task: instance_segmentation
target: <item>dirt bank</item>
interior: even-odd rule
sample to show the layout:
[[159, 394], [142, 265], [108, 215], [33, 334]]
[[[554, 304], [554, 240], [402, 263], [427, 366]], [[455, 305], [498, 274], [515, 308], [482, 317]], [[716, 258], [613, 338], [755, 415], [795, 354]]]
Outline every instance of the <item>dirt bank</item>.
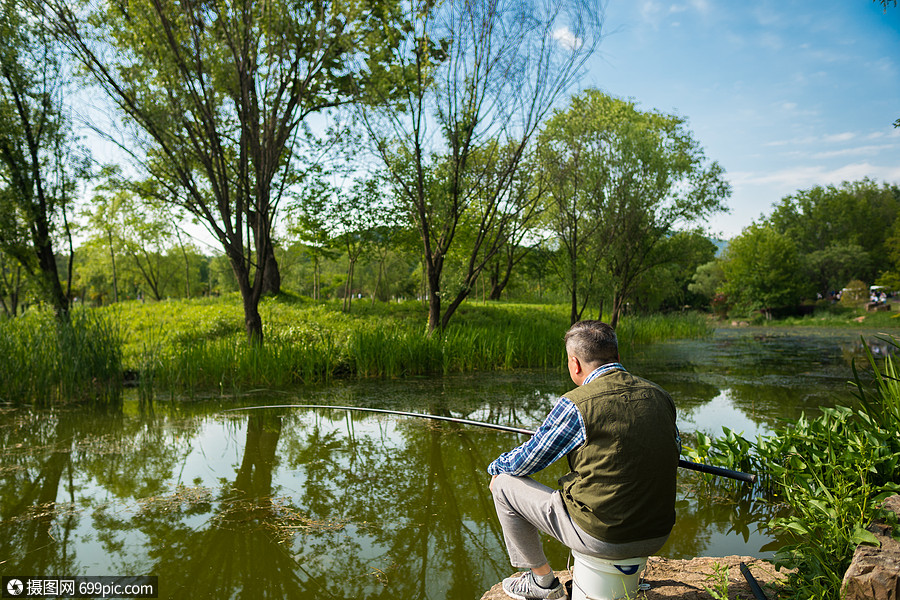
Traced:
[[[729, 556], [716, 558], [696, 558], [688, 560], [676, 560], [659, 557], [651, 557], [644, 572], [643, 581], [650, 584], [651, 590], [644, 592], [640, 592], [637, 598], [647, 600], [715, 600], [721, 597], [707, 592], [706, 588], [716, 590], [721, 588], [721, 578], [717, 576], [717, 565], [722, 574], [727, 566], [728, 594], [729, 600], [752, 600], [754, 596], [739, 568], [741, 562], [745, 563], [770, 600], [777, 600], [777, 582], [785, 578], [785, 574], [775, 570], [771, 563], [750, 557]], [[499, 582], [483, 595], [482, 600], [509, 600]], [[571, 579], [570, 571], [563, 571], [557, 574], [564, 582]]]

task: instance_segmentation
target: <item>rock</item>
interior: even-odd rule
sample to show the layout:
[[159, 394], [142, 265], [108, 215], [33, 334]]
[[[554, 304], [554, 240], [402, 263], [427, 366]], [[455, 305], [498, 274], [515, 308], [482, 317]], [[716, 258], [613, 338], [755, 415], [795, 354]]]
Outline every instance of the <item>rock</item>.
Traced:
[[870, 302], [866, 304], [866, 308], [867, 312], [878, 311], [890, 311], [891, 307], [889, 304], [877, 302]]
[[[857, 547], [850, 565], [844, 576], [842, 586], [842, 600], [900, 600], [900, 543], [891, 536], [892, 528], [883, 522], [877, 521], [867, 528], [881, 543], [880, 547], [862, 544]], [[900, 495], [895, 495], [885, 500], [883, 507], [900, 516]]]
[[[647, 567], [643, 574], [642, 581], [651, 585], [651, 590], [639, 593], [636, 597], [643, 600], [713, 600], [718, 597], [708, 592], [706, 588], [714, 589], [719, 581], [715, 568], [723, 569], [727, 566], [728, 596], [730, 600], [753, 598], [749, 585], [741, 573], [739, 566], [741, 562], [745, 563], [770, 600], [776, 600], [779, 583], [787, 574], [777, 572], [772, 564], [756, 558], [735, 556], [715, 558], [696, 558], [688, 560], [677, 560], [654, 556], [649, 558]], [[498, 583], [482, 596], [482, 600], [510, 600], [502, 590], [502, 585]], [[564, 583], [571, 579], [571, 571], [561, 571], [556, 574]]]

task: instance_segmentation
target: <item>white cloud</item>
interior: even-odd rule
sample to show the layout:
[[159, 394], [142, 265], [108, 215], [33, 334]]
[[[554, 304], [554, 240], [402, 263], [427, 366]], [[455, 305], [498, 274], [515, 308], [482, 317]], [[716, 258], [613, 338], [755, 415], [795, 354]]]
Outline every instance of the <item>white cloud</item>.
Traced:
[[884, 144], [880, 145], [872, 145], [858, 146], [839, 150], [825, 151], [811, 155], [816, 159], [852, 156], [874, 156], [880, 153], [890, 151], [896, 149], [897, 144]]
[[690, 4], [694, 7], [693, 8], [702, 14], [708, 13], [710, 9], [710, 3], [706, 0], [690, 0]]
[[[900, 129], [892, 128], [868, 133], [858, 132], [849, 132], [811, 136], [806, 136], [769, 141], [764, 144], [765, 147], [806, 146], [811, 145], [820, 146], [824, 144], [839, 144], [855, 140], [864, 140], [869, 141], [900, 138]], [[791, 110], [797, 108], [796, 103], [784, 102], [779, 107], [785, 110]], [[848, 153], [854, 149], [847, 149]]]
[[735, 187], [762, 186], [771, 186], [785, 190], [789, 193], [818, 185], [836, 185], [846, 181], [857, 181], [867, 177], [871, 178], [877, 181], [900, 182], [900, 166], [873, 165], [867, 162], [863, 162], [844, 165], [830, 169], [820, 165], [814, 166], [801, 166], [764, 173], [750, 172], [736, 172], [730, 173], [730, 180]]
[[575, 35], [567, 26], [563, 26], [554, 30], [551, 35], [552, 35], [553, 39], [560, 43], [564, 47], [571, 50], [579, 49], [583, 45], [583, 40]]
[[848, 141], [854, 139], [856, 136], [856, 134], [852, 132], [845, 132], [840, 134], [828, 135], [824, 136], [823, 142], [828, 143], [836, 143]]
[[658, 29], [664, 11], [663, 7], [660, 3], [650, 0], [643, 3], [641, 7], [641, 18], [654, 29]]

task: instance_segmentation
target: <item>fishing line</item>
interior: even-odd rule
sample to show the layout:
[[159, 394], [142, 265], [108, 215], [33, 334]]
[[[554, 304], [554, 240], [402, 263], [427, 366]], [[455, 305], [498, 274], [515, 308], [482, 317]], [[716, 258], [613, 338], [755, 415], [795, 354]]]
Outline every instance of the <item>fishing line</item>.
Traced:
[[[535, 432], [531, 430], [460, 418], [412, 412], [364, 407], [327, 405], [291, 404], [265, 405], [227, 409], [222, 412], [230, 412], [265, 409], [282, 408], [297, 408], [338, 410], [377, 413], [443, 421], [486, 428], [506, 432], [532, 436]], [[715, 466], [698, 463], [679, 458], [678, 466], [685, 469], [733, 479], [747, 483], [755, 483], [756, 475]]]

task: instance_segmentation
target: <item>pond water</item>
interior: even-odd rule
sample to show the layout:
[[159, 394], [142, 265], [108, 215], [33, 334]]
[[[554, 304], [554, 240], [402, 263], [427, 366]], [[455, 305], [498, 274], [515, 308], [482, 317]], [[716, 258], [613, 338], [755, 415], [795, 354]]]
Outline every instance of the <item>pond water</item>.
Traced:
[[[159, 401], [149, 408], [127, 398], [121, 411], [71, 407], [45, 410], [5, 407], [0, 414], [0, 574], [25, 576], [158, 575], [161, 598], [218, 598], [475, 599], [510, 571], [488, 488], [487, 463], [522, 440], [515, 434], [409, 418], [322, 410], [269, 408], [226, 413], [231, 407], [279, 404], [357, 405], [446, 415], [533, 428], [570, 384], [562, 370], [508, 372], [385, 381], [344, 381], [322, 388], [277, 392], [257, 391], [237, 400]], [[671, 342], [621, 350], [626, 368], [667, 388], [675, 398], [682, 432], [720, 433], [723, 425], [753, 438], [824, 406], [851, 402], [852, 360], [864, 363], [860, 331], [722, 329], [709, 339]], [[696, 494], [697, 476], [681, 471], [677, 526], [661, 555], [673, 558], [738, 554], [770, 558], [778, 543], [765, 526], [774, 509], [748, 493], [737, 500]], [[553, 541], [546, 545], [552, 566], [565, 569], [568, 551]], [[536, 478], [553, 486], [564, 465], [556, 465]], [[863, 332], [878, 353], [887, 349], [871, 332]]]

